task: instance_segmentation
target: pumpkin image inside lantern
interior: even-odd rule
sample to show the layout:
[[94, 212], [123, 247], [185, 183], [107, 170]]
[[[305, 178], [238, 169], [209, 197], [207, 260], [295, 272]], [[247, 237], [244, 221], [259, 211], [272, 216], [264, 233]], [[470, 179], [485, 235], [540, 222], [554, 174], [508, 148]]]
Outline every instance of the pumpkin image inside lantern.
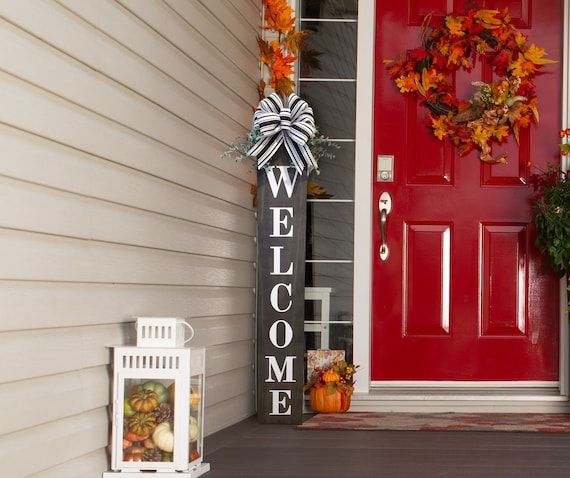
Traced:
[[202, 403], [203, 377], [202, 375], [194, 375], [191, 380], [191, 388], [189, 404], [190, 408], [189, 437], [190, 442], [189, 447], [189, 458], [191, 462], [200, 459], [203, 455], [202, 445], [203, 443], [202, 431], [203, 427], [203, 408]]
[[174, 397], [170, 398], [169, 389], [174, 389], [174, 380], [155, 380], [127, 379], [125, 383], [123, 405], [123, 455], [122, 460], [126, 462], [173, 462], [175, 402]]

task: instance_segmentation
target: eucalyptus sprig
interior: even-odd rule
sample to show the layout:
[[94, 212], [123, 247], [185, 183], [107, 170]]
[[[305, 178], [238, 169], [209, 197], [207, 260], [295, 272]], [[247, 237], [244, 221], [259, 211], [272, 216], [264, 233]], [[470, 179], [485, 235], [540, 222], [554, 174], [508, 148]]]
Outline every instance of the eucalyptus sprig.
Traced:
[[[252, 130], [246, 136], [238, 137], [221, 156], [222, 159], [231, 158], [238, 162], [247, 160], [251, 161], [255, 164], [256, 158], [248, 155], [247, 152], [262, 138], [262, 134], [256, 130]], [[317, 163], [322, 159], [331, 160], [336, 157], [334, 151], [340, 149], [340, 146], [329, 138], [317, 132], [314, 137], [310, 139], [307, 143]]]

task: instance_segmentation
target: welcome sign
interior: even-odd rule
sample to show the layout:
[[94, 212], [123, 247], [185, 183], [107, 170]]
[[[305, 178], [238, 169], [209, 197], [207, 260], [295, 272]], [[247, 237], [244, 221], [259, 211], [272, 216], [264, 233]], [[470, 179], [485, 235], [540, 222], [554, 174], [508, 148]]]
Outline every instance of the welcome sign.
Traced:
[[257, 194], [257, 238], [258, 242], [257, 299], [257, 401], [258, 419], [261, 423], [302, 424], [304, 368], [304, 334], [303, 330], [304, 310], [306, 204], [307, 174], [298, 172], [292, 165], [282, 146], [275, 155], [271, 166], [267, 166], [258, 172]]

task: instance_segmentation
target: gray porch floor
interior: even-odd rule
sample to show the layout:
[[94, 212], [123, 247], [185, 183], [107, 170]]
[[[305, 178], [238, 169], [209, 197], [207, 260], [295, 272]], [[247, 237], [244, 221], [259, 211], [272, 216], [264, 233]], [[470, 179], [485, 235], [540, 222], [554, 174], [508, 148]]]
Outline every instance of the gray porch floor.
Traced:
[[570, 434], [482, 432], [342, 431], [324, 431], [298, 430], [291, 426], [275, 425], [260, 425], [252, 417], [205, 439], [205, 460], [211, 464], [211, 471], [204, 476], [208, 478], [237, 477], [325, 478], [456, 477], [466, 478], [477, 477], [493, 478], [498, 477], [528, 478], [570, 477]]

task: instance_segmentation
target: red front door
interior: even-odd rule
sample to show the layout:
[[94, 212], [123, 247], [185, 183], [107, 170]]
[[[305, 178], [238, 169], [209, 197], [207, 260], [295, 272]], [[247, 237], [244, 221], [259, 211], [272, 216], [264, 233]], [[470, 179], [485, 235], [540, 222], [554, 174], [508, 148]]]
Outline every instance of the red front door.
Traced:
[[[519, 147], [512, 140], [502, 148], [494, 148], [493, 153], [508, 152], [509, 164], [488, 166], [480, 161], [476, 152], [460, 158], [453, 147], [436, 139], [425, 124], [426, 108], [411, 98], [405, 98], [397, 89], [383, 67], [382, 60], [396, 58], [401, 51], [418, 47], [422, 18], [431, 11], [433, 17], [464, 13], [466, 0], [377, 0], [377, 12], [374, 141], [374, 155], [394, 155], [394, 182], [373, 183], [373, 316], [371, 377], [373, 381], [401, 380], [442, 381], [558, 381], [558, 339], [559, 287], [557, 278], [546, 270], [534, 247], [534, 234], [529, 199], [532, 195], [529, 178], [535, 168], [545, 169], [547, 163], [558, 161], [557, 145], [561, 105], [562, 0], [487, 0], [470, 3], [489, 9], [508, 7], [517, 27], [559, 63], [543, 69], [546, 73], [535, 80], [541, 115], [540, 125], [522, 131]], [[380, 237], [378, 206], [380, 194], [386, 190], [392, 197], [392, 211], [387, 217], [387, 242], [390, 252], [386, 261], [379, 259]], [[471, 80], [491, 81], [492, 71], [479, 65], [472, 73], [459, 72], [455, 79], [458, 98], [468, 98], [471, 94]]]

